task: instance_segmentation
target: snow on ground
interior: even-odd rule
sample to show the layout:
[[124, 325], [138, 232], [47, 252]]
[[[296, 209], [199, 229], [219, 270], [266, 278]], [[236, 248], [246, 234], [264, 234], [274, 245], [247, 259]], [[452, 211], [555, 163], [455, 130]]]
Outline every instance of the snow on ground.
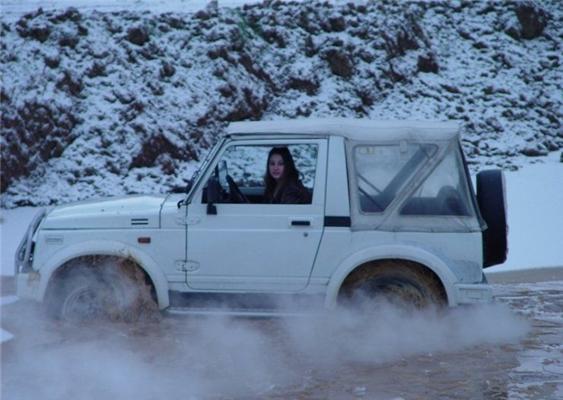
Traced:
[[[561, 241], [563, 234], [563, 214], [560, 209], [563, 202], [563, 163], [559, 162], [559, 153], [552, 153], [549, 157], [543, 158], [534, 164], [530, 164], [517, 171], [506, 171], [509, 236], [509, 252], [508, 259], [504, 264], [487, 269], [488, 274], [500, 274], [507, 271], [549, 267], [563, 267], [563, 247]], [[0, 249], [1, 275], [14, 275], [13, 263], [15, 251], [29, 223], [39, 208], [33, 207], [23, 207], [9, 210], [0, 209], [0, 233], [1, 245]]]
[[379, 400], [420, 398], [424, 392], [424, 398], [495, 399], [556, 400], [555, 392], [563, 383], [560, 372], [563, 337], [563, 322], [556, 312], [563, 299], [554, 282], [524, 285], [498, 285], [493, 289], [501, 295], [496, 304], [482, 307], [459, 308], [447, 313], [426, 312], [412, 316], [406, 316], [384, 307], [368, 320], [354, 312], [340, 312], [314, 318], [247, 319], [205, 318], [164, 318], [160, 323], [110, 324], [98, 321], [81, 325], [65, 324], [46, 318], [34, 304], [22, 301], [5, 308], [2, 327], [14, 333], [15, 339], [4, 345], [2, 396], [13, 400], [36, 399], [63, 399], [132, 398], [139, 400], [159, 398], [222, 399], [242, 398], [247, 399], [349, 399], [360, 397]]
[[10, 210], [0, 209], [0, 251], [1, 275], [14, 275], [14, 259], [16, 249], [24, 235], [29, 224], [40, 208], [34, 207], [22, 207]]
[[535, 267], [563, 267], [563, 214], [562, 210], [563, 200], [563, 163], [559, 161], [560, 153], [553, 153], [548, 157], [544, 158], [544, 163], [531, 164], [516, 172], [506, 172], [507, 184], [507, 199], [509, 230], [509, 254], [508, 259], [504, 264], [490, 268], [486, 272], [498, 272]]

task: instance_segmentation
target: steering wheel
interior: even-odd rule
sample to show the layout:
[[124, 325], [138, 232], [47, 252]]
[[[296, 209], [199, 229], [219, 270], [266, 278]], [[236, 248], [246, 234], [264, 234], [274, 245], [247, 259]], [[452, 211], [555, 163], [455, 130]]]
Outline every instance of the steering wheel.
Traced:
[[248, 198], [241, 192], [236, 183], [228, 173], [227, 161], [223, 160], [217, 165], [216, 172], [217, 178], [222, 188], [226, 188], [228, 185], [228, 192], [227, 196], [230, 203], [249, 203]]
[[247, 197], [242, 192], [236, 183], [229, 174], [226, 178], [229, 188], [229, 193], [230, 201], [233, 203], [249, 203], [249, 201]]

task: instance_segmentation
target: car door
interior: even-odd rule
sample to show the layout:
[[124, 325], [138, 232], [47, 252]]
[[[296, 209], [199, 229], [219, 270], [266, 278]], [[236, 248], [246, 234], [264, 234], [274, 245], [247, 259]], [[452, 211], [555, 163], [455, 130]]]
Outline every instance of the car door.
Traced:
[[[196, 290], [222, 291], [296, 292], [306, 287], [308, 282], [323, 232], [326, 171], [327, 143], [325, 139], [259, 140], [233, 140], [226, 144], [203, 178], [203, 182], [192, 197], [188, 206], [187, 229], [187, 253], [186, 274], [188, 287]], [[264, 204], [261, 196], [268, 152], [274, 146], [287, 146], [293, 155], [297, 168], [301, 171], [303, 184], [310, 190], [312, 197], [311, 204]], [[252, 203], [233, 203], [228, 199], [215, 205], [217, 214], [209, 214], [205, 193], [205, 184], [219, 165], [226, 165], [230, 177], [250, 199]]]

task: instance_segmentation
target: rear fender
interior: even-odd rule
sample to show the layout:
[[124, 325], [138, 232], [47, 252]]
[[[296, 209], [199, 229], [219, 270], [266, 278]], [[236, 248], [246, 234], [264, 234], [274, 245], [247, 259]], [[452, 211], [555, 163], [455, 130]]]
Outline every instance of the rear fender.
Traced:
[[347, 258], [339, 265], [329, 281], [325, 303], [325, 307], [332, 308], [336, 307], [338, 294], [343, 282], [350, 273], [358, 267], [368, 262], [389, 259], [400, 259], [418, 263], [432, 270], [438, 277], [444, 287], [450, 307], [457, 304], [457, 298], [454, 286], [457, 278], [442, 258], [428, 250], [417, 247], [397, 245], [386, 246], [370, 247], [355, 253]]

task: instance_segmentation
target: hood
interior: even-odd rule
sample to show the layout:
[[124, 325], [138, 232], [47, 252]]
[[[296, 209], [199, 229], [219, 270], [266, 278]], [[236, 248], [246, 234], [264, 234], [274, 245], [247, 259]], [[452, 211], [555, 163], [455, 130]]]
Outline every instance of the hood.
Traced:
[[149, 195], [145, 196], [129, 196], [112, 198], [101, 200], [92, 200], [68, 204], [56, 207], [50, 211], [41, 225], [41, 229], [127, 229], [159, 228], [160, 209], [167, 196]]

